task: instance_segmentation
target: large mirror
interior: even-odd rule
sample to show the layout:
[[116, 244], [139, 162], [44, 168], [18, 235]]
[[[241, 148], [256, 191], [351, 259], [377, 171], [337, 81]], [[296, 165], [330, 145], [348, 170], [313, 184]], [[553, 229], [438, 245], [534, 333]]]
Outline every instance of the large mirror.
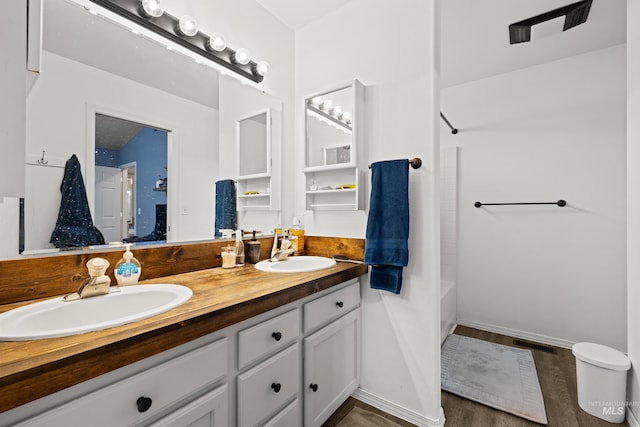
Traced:
[[[61, 200], [60, 187], [66, 162], [74, 153], [80, 161], [89, 205], [96, 225], [102, 228], [105, 242], [128, 239], [134, 242], [174, 243], [214, 238], [215, 196], [215, 180], [237, 177], [239, 171], [224, 168], [226, 163], [237, 164], [221, 146], [227, 138], [226, 129], [235, 124], [239, 115], [261, 109], [282, 110], [281, 101], [235, 79], [220, 76], [216, 70], [151, 39], [135, 34], [130, 29], [94, 14], [70, 0], [45, 0], [43, 4], [43, 44], [41, 73], [27, 94], [26, 187], [24, 209], [24, 254], [36, 254], [56, 250], [49, 240], [56, 223]], [[111, 190], [105, 182], [112, 178], [121, 183], [119, 196], [107, 195]], [[153, 142], [154, 153], [138, 142], [161, 136], [165, 145]], [[238, 100], [247, 98], [250, 91], [251, 105], [243, 112]], [[229, 109], [220, 95], [223, 85], [226, 98], [234, 101]], [[248, 227], [262, 226], [258, 218], [252, 218]], [[156, 159], [152, 168], [146, 165], [152, 156]], [[278, 134], [272, 141], [273, 146], [279, 144]]]

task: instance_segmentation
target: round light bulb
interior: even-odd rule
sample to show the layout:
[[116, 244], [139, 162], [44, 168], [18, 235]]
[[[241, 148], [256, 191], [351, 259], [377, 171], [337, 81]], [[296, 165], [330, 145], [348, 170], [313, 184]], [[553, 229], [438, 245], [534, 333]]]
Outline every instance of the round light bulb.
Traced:
[[339, 118], [342, 114], [342, 107], [338, 106], [335, 106], [332, 111], [331, 114], [334, 116]]
[[234, 62], [240, 64], [244, 65], [248, 63], [249, 63], [250, 59], [249, 51], [247, 49], [241, 48], [234, 53], [233, 58]]
[[330, 100], [324, 100], [321, 106], [321, 109], [328, 112], [332, 110], [333, 108], [333, 102]]
[[160, 0], [142, 0], [141, 4], [143, 13], [147, 18], [154, 17], [160, 17], [164, 12], [160, 4]]
[[189, 15], [185, 15], [180, 18], [178, 26], [178, 32], [185, 36], [192, 36], [196, 35], [198, 31], [195, 19]]
[[343, 112], [341, 116], [341, 119], [346, 123], [351, 121], [352, 117], [351, 118], [351, 113], [347, 112]]
[[259, 61], [255, 67], [255, 71], [258, 75], [263, 76], [265, 76], [270, 70], [270, 65], [268, 62], [264, 61]]
[[224, 37], [219, 33], [214, 33], [210, 38], [207, 43], [207, 48], [211, 50], [218, 51], [224, 51], [227, 45], [226, 46], [226, 41]]
[[311, 98], [311, 104], [316, 107], [318, 107], [322, 104], [323, 100], [322, 97], [318, 96]]

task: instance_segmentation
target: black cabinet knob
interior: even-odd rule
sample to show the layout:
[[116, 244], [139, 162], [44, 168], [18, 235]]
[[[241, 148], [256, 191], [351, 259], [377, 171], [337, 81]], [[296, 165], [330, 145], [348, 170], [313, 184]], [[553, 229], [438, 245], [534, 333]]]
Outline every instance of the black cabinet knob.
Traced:
[[136, 402], [137, 408], [140, 413], [146, 412], [151, 407], [152, 403], [152, 399], [148, 397], [143, 397], [143, 396], [138, 398]]
[[273, 332], [271, 336], [277, 341], [280, 341], [282, 337], [282, 333], [280, 332]]
[[338, 301], [337, 303], [336, 301], [336, 306], [339, 306], [337, 307], [342, 308], [344, 304], [343, 301]]
[[318, 385], [316, 384], [310, 384], [309, 388], [314, 392], [317, 392], [318, 388]]
[[272, 383], [271, 387], [277, 394], [281, 389], [281, 384], [279, 383]]

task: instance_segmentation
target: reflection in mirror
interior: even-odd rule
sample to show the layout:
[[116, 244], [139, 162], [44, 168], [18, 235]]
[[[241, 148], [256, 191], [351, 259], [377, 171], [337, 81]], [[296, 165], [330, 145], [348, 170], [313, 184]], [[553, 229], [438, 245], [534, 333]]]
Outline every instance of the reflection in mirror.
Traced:
[[238, 150], [238, 173], [239, 177], [245, 177], [259, 175], [267, 176], [270, 171], [270, 157], [268, 153], [270, 152], [270, 122], [271, 118], [268, 110], [263, 112], [238, 120], [237, 124]]
[[[233, 158], [224, 158], [219, 145], [223, 137], [221, 118], [223, 114], [219, 97], [219, 75], [216, 70], [154, 40], [134, 34], [130, 29], [94, 14], [70, 0], [46, 0], [43, 4], [43, 44], [41, 72], [27, 96], [26, 181], [24, 208], [25, 254], [42, 253], [53, 250], [49, 241], [60, 204], [60, 184], [66, 160], [76, 154], [81, 163], [90, 209], [95, 220], [97, 207], [96, 186], [96, 113], [147, 125], [151, 128], [167, 130], [167, 159], [160, 169], [153, 172], [153, 180], [144, 186], [163, 187], [155, 196], [166, 197], [166, 241], [170, 243], [214, 239], [214, 184], [217, 179], [238, 176]], [[129, 176], [133, 190], [133, 196], [121, 205], [131, 206], [131, 216], [123, 209], [123, 224], [115, 228], [113, 236], [122, 235], [117, 239], [144, 237], [154, 232], [164, 214], [155, 208], [163, 203], [156, 199], [146, 208], [142, 206], [143, 190]], [[271, 108], [280, 101], [232, 78], [227, 87], [238, 87], [237, 91], [255, 93], [247, 112]], [[231, 160], [234, 167], [232, 173], [220, 170], [220, 166]], [[136, 160], [135, 180], [141, 180], [140, 160]], [[238, 112], [243, 96], [234, 101], [233, 114]], [[45, 166], [38, 164], [44, 150], [49, 163]], [[121, 163], [118, 167], [130, 173], [134, 166]], [[146, 220], [136, 214], [149, 214]], [[235, 148], [235, 138], [228, 143]]]
[[227, 76], [223, 76], [220, 80], [220, 178], [225, 179], [234, 179], [237, 184], [237, 206], [239, 228], [246, 230], [255, 230], [269, 235], [281, 222], [281, 174], [282, 102], [273, 96], [254, 90]]
[[168, 168], [167, 141], [168, 131], [152, 128], [142, 124], [101, 114], [96, 114], [95, 135], [95, 202], [94, 223], [102, 233], [106, 242], [124, 241], [129, 242], [162, 241], [166, 240], [167, 228], [167, 174]]
[[321, 166], [352, 163], [352, 136], [354, 96], [354, 86], [348, 86], [337, 90], [313, 95], [305, 100], [306, 110], [306, 167], [311, 168]]

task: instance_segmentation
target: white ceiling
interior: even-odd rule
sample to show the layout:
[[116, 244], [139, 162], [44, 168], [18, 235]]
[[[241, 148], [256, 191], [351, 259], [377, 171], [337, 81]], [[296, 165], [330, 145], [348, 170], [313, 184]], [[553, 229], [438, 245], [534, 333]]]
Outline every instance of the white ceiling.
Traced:
[[352, 0], [259, 0], [255, 1], [262, 6], [283, 23], [290, 28], [295, 30], [308, 24], [332, 12], [348, 3]]
[[623, 43], [626, 41], [626, 0], [594, 0], [587, 21], [565, 32], [561, 32], [529, 42], [510, 45], [509, 40], [508, 26], [521, 20], [571, 4], [578, 0], [441, 0], [441, 52], [441, 86], [446, 87], [495, 75]]

